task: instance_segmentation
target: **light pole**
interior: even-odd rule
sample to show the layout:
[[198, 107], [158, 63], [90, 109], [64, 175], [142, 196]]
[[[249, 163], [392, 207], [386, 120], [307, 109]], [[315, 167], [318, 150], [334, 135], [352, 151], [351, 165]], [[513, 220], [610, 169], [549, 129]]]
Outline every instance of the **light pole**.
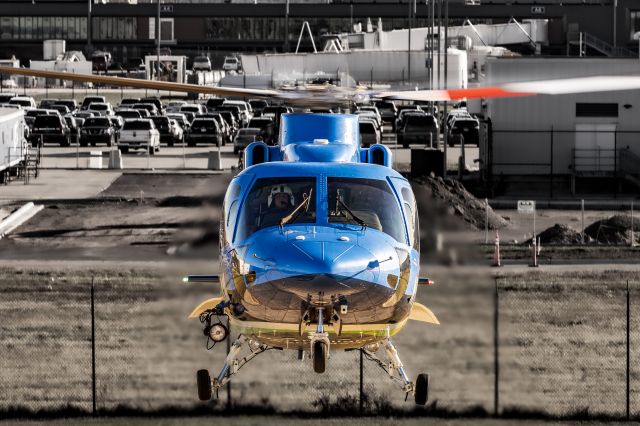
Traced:
[[88, 56], [91, 52], [92, 48], [92, 41], [91, 43], [92, 37], [92, 24], [91, 20], [92, 12], [92, 0], [87, 0], [87, 6], [88, 4], [87, 11], [87, 52]]
[[157, 0], [157, 5], [156, 28], [156, 45], [157, 49], [156, 74], [156, 80], [160, 81], [160, 54], [161, 32], [160, 24], [161, 4], [161, 0]]

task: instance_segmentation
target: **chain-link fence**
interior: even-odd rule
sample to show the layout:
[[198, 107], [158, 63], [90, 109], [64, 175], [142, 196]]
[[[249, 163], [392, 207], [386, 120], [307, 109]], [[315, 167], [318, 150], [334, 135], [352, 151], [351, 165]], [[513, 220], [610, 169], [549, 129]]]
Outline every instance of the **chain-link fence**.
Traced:
[[[394, 340], [412, 380], [422, 371], [431, 374], [430, 408], [457, 412], [473, 410], [490, 414], [535, 413], [552, 416], [587, 414], [624, 418], [636, 416], [640, 410], [638, 371], [634, 360], [640, 350], [636, 337], [639, 324], [640, 300], [637, 282], [599, 278], [590, 280], [579, 275], [553, 280], [502, 277], [496, 280], [477, 279], [423, 291], [417, 300], [433, 308], [443, 325], [436, 327], [411, 321]], [[34, 412], [40, 410], [114, 411], [125, 407], [136, 410], [191, 409], [203, 406], [196, 399], [195, 370], [207, 368], [216, 376], [226, 357], [226, 342], [207, 352], [198, 321], [185, 318], [189, 311], [215, 290], [208, 287], [184, 287], [149, 273], [123, 272], [110, 275], [74, 274], [34, 271], [3, 273], [4, 288], [0, 302], [0, 336], [2, 380], [0, 384], [0, 411], [9, 412], [20, 408]], [[326, 374], [314, 374], [309, 358], [298, 359], [296, 351], [269, 350], [246, 365], [207, 407], [211, 409], [315, 413], [394, 413], [414, 410], [412, 398], [405, 402], [403, 391], [378, 366], [356, 351], [332, 351]]]

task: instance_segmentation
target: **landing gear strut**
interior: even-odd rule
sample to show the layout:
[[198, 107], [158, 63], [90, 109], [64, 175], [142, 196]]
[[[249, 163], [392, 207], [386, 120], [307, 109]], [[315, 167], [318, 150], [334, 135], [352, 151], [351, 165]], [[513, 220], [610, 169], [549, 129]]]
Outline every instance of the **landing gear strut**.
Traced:
[[[272, 348], [270, 346], [259, 344], [248, 339], [243, 335], [239, 335], [232, 345], [224, 364], [220, 372], [217, 377], [212, 379], [209, 374], [208, 370], [199, 370], [197, 373], [198, 392], [200, 400], [209, 400], [214, 390], [217, 396], [218, 390], [231, 380], [231, 377], [237, 373], [242, 367], [258, 355]], [[242, 358], [238, 357], [246, 342], [251, 353]]]
[[316, 331], [315, 333], [309, 333], [309, 335], [311, 346], [311, 356], [313, 360], [313, 365], [315, 373], [324, 373], [326, 369], [326, 362], [328, 358], [330, 345], [329, 336], [324, 330], [324, 320], [323, 316], [324, 308], [320, 307], [316, 309], [317, 320], [318, 320]]
[[384, 362], [374, 353], [378, 350], [378, 345], [362, 348], [366, 358], [378, 364], [384, 371], [388, 373], [391, 379], [400, 382], [407, 397], [413, 393], [415, 402], [417, 405], [425, 405], [428, 400], [429, 378], [429, 374], [419, 374], [415, 383], [409, 380], [399, 357], [397, 350], [389, 338], [387, 338], [382, 342], [388, 362]]

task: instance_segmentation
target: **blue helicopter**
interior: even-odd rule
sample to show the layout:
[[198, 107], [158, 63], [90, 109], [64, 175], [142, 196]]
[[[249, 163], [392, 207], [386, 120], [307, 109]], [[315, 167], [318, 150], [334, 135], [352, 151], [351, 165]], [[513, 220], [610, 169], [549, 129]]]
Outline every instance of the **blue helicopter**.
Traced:
[[[428, 398], [428, 374], [420, 374], [415, 382], [409, 379], [391, 339], [410, 319], [438, 324], [436, 317], [429, 309], [415, 302], [417, 285], [431, 281], [419, 279], [419, 226], [415, 199], [409, 182], [393, 169], [390, 149], [381, 144], [360, 148], [357, 116], [348, 114], [283, 114], [278, 147], [254, 141], [244, 152], [245, 169], [232, 180], [226, 192], [220, 229], [222, 294], [199, 305], [189, 317], [202, 319], [207, 337], [216, 343], [227, 338], [228, 330], [217, 318], [228, 315], [231, 326], [240, 333], [218, 375], [212, 380], [207, 370], [198, 371], [199, 398], [208, 400], [213, 391], [224, 386], [241, 367], [259, 354], [271, 348], [287, 349], [309, 354], [315, 372], [322, 373], [326, 370], [330, 351], [359, 349], [400, 381], [405, 392], [414, 394], [416, 403], [425, 404]], [[186, 281], [215, 281], [215, 276], [190, 276]], [[384, 347], [385, 362], [376, 354]], [[241, 355], [247, 346], [248, 356]]]
[[[434, 324], [439, 323], [432, 311], [415, 301], [417, 286], [433, 282], [419, 276], [420, 255], [418, 218], [414, 196], [407, 180], [393, 170], [391, 151], [379, 143], [366, 148], [360, 147], [357, 116], [346, 114], [284, 114], [281, 120], [279, 142], [277, 147], [254, 141], [244, 151], [245, 170], [234, 178], [226, 192], [220, 229], [221, 275], [189, 275], [183, 281], [220, 283], [221, 294], [200, 304], [189, 316], [202, 322], [206, 338], [215, 344], [228, 338], [228, 330], [219, 318], [227, 316], [233, 328], [240, 331], [218, 375], [212, 378], [207, 370], [197, 371], [199, 399], [207, 400], [233, 377], [241, 367], [268, 349], [297, 350], [300, 358], [307, 354], [312, 361], [314, 371], [321, 373], [326, 370], [330, 351], [359, 349], [400, 383], [406, 395], [413, 394], [416, 404], [424, 405], [428, 401], [429, 376], [421, 372], [413, 382], [405, 370], [391, 338], [411, 320]], [[437, 101], [640, 89], [640, 76], [605, 76], [511, 83], [498, 86], [462, 89], [401, 91], [376, 91], [364, 88], [339, 88], [329, 85], [314, 85], [279, 90], [211, 87], [188, 84], [8, 67], [0, 67], [0, 74], [12, 74], [108, 85], [225, 96], [274, 98], [292, 104], [342, 105], [374, 98], [390, 100]]]

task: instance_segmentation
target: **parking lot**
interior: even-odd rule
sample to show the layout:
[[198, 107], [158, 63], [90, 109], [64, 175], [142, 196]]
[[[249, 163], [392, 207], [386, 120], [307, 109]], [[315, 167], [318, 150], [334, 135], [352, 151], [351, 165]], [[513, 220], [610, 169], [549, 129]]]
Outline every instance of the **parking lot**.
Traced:
[[[164, 146], [154, 155], [149, 155], [145, 150], [133, 151], [122, 155], [124, 169], [143, 169], [170, 170], [174, 169], [199, 170], [207, 169], [209, 154], [218, 150], [214, 144], [192, 147], [175, 146], [171, 147]], [[72, 169], [77, 168], [83, 169], [88, 168], [91, 152], [102, 151], [102, 168], [108, 168], [109, 151], [117, 148], [102, 145], [95, 147], [60, 147], [53, 145], [46, 145], [43, 149], [41, 167], [45, 169], [50, 168]], [[401, 171], [409, 171], [411, 156], [410, 149], [405, 149], [395, 144], [395, 134], [385, 135], [384, 143], [391, 149], [394, 159], [395, 168]], [[228, 170], [238, 165], [238, 156], [233, 154], [233, 145], [227, 145], [220, 148], [220, 152], [222, 168]], [[447, 147], [447, 163], [450, 170], [456, 170], [461, 150], [459, 146]], [[478, 148], [474, 146], [465, 148], [467, 167], [471, 168], [474, 164], [474, 159], [478, 158]]]

